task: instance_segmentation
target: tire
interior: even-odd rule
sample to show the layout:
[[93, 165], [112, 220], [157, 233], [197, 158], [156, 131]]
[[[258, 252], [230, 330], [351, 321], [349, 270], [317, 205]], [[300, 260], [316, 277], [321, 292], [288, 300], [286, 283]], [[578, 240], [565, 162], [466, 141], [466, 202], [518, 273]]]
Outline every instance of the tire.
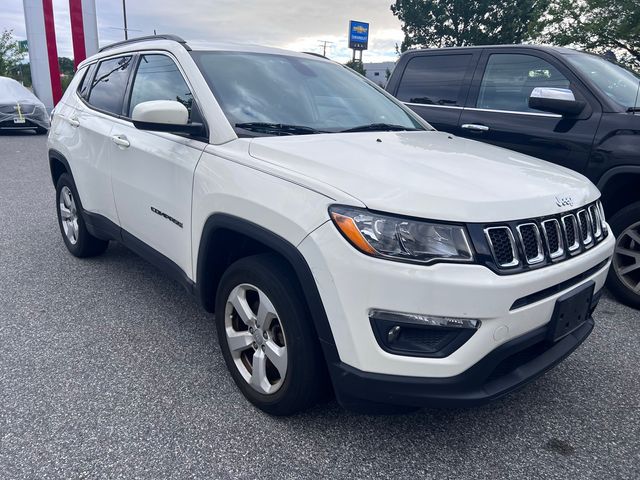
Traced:
[[[221, 279], [216, 297], [215, 319], [219, 342], [227, 366], [237, 386], [250, 402], [268, 414], [279, 416], [291, 415], [309, 408], [322, 398], [328, 390], [326, 368], [318, 340], [301, 289], [291, 268], [276, 255], [262, 254], [241, 259], [230, 266]], [[286, 353], [286, 361], [270, 361], [282, 357], [282, 347]], [[230, 303], [232, 297], [238, 308]], [[262, 315], [272, 309], [271, 315]], [[242, 311], [246, 312], [242, 316], [237, 312]], [[230, 342], [234, 345], [233, 353]]]
[[609, 224], [616, 238], [616, 248], [613, 256], [611, 268], [608, 275], [607, 286], [617, 299], [629, 306], [640, 310], [640, 202], [636, 202], [620, 210], [611, 217]]
[[[88, 231], [82, 215], [82, 208], [78, 194], [71, 176], [66, 172], [59, 177], [56, 187], [56, 205], [58, 222], [64, 243], [71, 254], [79, 258], [96, 256], [102, 254], [107, 248], [109, 242], [92, 236]], [[67, 220], [62, 220], [64, 216]]]

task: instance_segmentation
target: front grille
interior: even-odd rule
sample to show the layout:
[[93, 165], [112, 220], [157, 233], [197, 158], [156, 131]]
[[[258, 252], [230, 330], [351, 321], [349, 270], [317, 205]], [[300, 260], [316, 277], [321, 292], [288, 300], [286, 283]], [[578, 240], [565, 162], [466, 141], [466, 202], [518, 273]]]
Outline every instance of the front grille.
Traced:
[[592, 247], [607, 236], [599, 203], [595, 203], [579, 210], [555, 216], [511, 222], [504, 225], [492, 225], [484, 227], [485, 237], [488, 242], [493, 261], [498, 268], [520, 270], [519, 266], [535, 265], [559, 261]]

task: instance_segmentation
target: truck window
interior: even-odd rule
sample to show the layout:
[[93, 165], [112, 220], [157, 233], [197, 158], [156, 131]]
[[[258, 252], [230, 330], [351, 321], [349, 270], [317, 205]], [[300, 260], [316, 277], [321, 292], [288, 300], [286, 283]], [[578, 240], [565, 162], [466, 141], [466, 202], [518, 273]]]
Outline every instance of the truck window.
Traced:
[[471, 53], [460, 55], [440, 55], [418, 56], [409, 60], [401, 79], [397, 97], [402, 101], [409, 103], [448, 106], [462, 106], [464, 101], [463, 94], [464, 79], [472, 57]]
[[570, 81], [552, 65], [546, 61], [536, 56], [524, 54], [492, 54], [489, 58], [486, 66], [480, 89], [476, 107], [486, 109], [521, 112], [540, 112], [528, 107], [528, 99], [533, 89], [539, 87], [570, 88]]

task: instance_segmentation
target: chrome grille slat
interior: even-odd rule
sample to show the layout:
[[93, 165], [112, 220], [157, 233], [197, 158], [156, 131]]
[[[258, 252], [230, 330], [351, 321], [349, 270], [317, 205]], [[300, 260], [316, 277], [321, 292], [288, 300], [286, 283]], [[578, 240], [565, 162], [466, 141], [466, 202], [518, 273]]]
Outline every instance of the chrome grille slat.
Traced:
[[[498, 265], [503, 268], [510, 268], [518, 266], [520, 263], [514, 237], [510, 228], [505, 226], [506, 227], [490, 227], [485, 229], [485, 235], [488, 241], [492, 255]], [[505, 245], [498, 245], [498, 239], [496, 235], [500, 233], [506, 236], [510, 250], [511, 258], [501, 251], [505, 249]]]
[[593, 234], [596, 239], [600, 239], [602, 236], [602, 229], [599, 209], [595, 204], [590, 206], [589, 206], [588, 210], [593, 230]]
[[539, 263], [543, 261], [545, 257], [541, 238], [538, 227], [535, 223], [530, 222], [517, 225], [518, 236], [525, 255], [526, 262], [531, 265]]
[[[561, 257], [564, 253], [564, 242], [560, 225], [557, 219], [550, 219], [542, 222], [542, 229], [548, 251], [551, 259], [555, 259]], [[552, 235], [555, 235], [555, 244], [553, 249], [551, 242]], [[555, 233], [550, 234], [550, 230]]]
[[579, 228], [580, 236], [582, 243], [588, 249], [593, 243], [592, 227], [590, 221], [589, 216], [586, 209], [580, 209], [577, 214], [577, 219]]
[[576, 218], [573, 214], [569, 214], [562, 217], [561, 219], [563, 228], [567, 242], [567, 247], [568, 251], [572, 253], [577, 251], [580, 247], [579, 234], [577, 222]]

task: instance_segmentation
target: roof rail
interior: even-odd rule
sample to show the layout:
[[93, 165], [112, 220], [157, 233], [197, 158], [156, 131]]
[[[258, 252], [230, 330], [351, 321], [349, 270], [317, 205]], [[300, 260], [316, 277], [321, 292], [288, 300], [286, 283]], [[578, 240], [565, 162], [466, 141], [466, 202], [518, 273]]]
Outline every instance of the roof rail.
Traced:
[[169, 40], [177, 42], [183, 46], [186, 50], [191, 51], [191, 49], [188, 45], [186, 41], [182, 38], [176, 35], [170, 34], [161, 34], [157, 35], [138, 37], [110, 44], [99, 49], [99, 52], [129, 44], [153, 40]]

